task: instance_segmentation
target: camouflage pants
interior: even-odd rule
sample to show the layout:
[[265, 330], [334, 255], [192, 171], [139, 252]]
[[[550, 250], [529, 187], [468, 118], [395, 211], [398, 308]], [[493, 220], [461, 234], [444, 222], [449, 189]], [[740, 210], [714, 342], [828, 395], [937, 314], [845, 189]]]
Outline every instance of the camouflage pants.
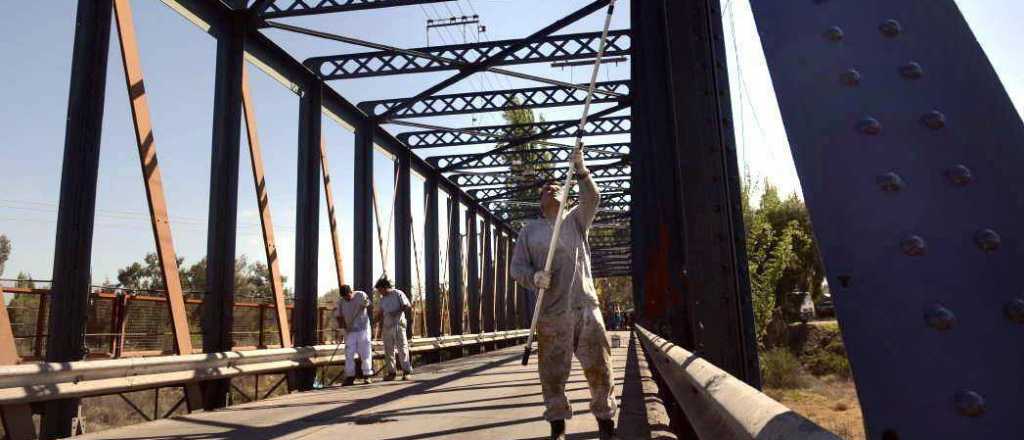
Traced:
[[412, 368], [409, 356], [409, 348], [406, 333], [406, 325], [404, 321], [392, 325], [384, 324], [382, 327], [382, 336], [384, 348], [385, 360], [384, 370], [386, 375], [394, 375], [396, 372], [396, 352], [398, 366], [403, 372], [412, 373]]
[[574, 353], [582, 366], [591, 394], [590, 410], [599, 419], [610, 419], [614, 417], [617, 407], [614, 395], [614, 382], [611, 363], [611, 352], [600, 311], [594, 307], [588, 307], [563, 314], [540, 317], [538, 324], [538, 367], [546, 409], [544, 415], [545, 420], [564, 420], [572, 417], [572, 411], [565, 393], [565, 386], [569, 376]]

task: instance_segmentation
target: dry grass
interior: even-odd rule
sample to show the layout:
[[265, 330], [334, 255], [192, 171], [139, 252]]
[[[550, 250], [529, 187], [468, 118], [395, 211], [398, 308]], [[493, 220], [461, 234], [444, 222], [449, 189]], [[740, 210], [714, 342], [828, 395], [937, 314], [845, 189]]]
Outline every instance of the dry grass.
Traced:
[[807, 379], [808, 387], [799, 389], [788, 389], [766, 388], [765, 392], [783, 404], [846, 440], [865, 440], [862, 415], [853, 382], [839, 378], [829, 377], [819, 379], [809, 375]]

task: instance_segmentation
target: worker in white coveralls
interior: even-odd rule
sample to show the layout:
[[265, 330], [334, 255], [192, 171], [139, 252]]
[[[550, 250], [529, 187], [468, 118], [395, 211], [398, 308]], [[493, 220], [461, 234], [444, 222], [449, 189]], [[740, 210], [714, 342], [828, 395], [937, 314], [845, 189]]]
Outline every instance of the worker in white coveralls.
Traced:
[[[600, 195], [580, 152], [576, 151], [571, 158], [580, 186], [579, 205], [567, 212], [559, 213], [559, 191], [564, 190], [556, 185], [543, 187], [540, 200], [543, 217], [529, 222], [519, 232], [511, 264], [511, 273], [518, 283], [530, 289], [545, 289], [537, 324], [538, 366], [545, 406], [544, 418], [551, 423], [551, 439], [565, 439], [565, 420], [572, 417], [572, 411], [565, 393], [565, 386], [570, 373], [572, 358], [574, 353], [582, 366], [591, 394], [590, 410], [598, 420], [600, 439], [617, 439], [613, 418], [616, 412], [610, 349], [592, 277], [588, 233], [599, 207]], [[564, 215], [550, 273], [543, 270], [557, 214]]]
[[412, 373], [406, 329], [407, 328], [405, 312], [411, 310], [410, 303], [404, 292], [393, 288], [389, 278], [383, 277], [375, 283], [375, 288], [380, 297], [380, 310], [382, 317], [382, 336], [384, 344], [385, 358], [385, 381], [395, 380], [396, 374], [396, 357], [403, 374], [403, 380], [407, 379]]
[[370, 305], [369, 297], [362, 291], [353, 291], [349, 285], [341, 285], [340, 290], [340, 297], [335, 307], [334, 314], [339, 329], [345, 329], [345, 352], [346, 358], [344, 366], [345, 374], [343, 385], [347, 386], [354, 384], [357, 363], [354, 356], [358, 355], [364, 383], [369, 384], [373, 373], [372, 365], [371, 326], [367, 310]]

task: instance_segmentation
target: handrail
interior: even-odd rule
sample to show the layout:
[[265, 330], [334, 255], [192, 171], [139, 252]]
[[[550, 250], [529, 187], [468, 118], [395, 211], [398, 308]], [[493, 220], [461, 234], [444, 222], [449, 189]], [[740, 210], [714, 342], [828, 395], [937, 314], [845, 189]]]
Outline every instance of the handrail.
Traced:
[[[297, 368], [340, 364], [344, 362], [344, 343], [316, 346], [198, 354], [67, 362], [36, 362], [0, 367], [0, 405], [37, 402], [58, 399], [128, 392], [164, 386], [227, 378], [241, 375], [278, 372]], [[508, 331], [414, 339], [410, 340], [410, 352], [417, 353], [527, 337], [528, 330]]]
[[663, 382], [667, 384], [697, 435], [703, 439], [735, 439], [766, 440], [770, 439], [841, 440], [838, 436], [826, 430], [709, 362], [637, 325], [636, 332], [646, 351], [650, 356]]

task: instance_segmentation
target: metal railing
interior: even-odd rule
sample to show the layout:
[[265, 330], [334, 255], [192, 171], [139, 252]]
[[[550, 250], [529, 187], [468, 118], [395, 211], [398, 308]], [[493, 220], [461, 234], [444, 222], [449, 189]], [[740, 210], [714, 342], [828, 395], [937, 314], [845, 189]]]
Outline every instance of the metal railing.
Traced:
[[[55, 363], [37, 362], [0, 367], [0, 405], [31, 403], [65, 398], [93, 396], [138, 391], [152, 388], [246, 375], [280, 372], [300, 368], [344, 364], [344, 344], [332, 344], [307, 347], [285, 348], [203, 354], [163, 356]], [[410, 352], [417, 353], [525, 338], [529, 330], [515, 330], [498, 332], [430, 338], [415, 338], [410, 341]], [[375, 345], [376, 356], [383, 347]]]
[[704, 439], [763, 439], [840, 440], [840, 438], [709, 362], [637, 325], [636, 332], [664, 384], [666, 384], [698, 436]]

